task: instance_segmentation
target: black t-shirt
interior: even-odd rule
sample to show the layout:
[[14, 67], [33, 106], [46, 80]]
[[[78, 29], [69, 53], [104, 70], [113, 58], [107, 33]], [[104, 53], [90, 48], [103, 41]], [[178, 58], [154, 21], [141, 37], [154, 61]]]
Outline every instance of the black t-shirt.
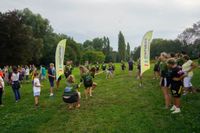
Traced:
[[[55, 74], [54, 70], [50, 68], [48, 70], [48, 74], [54, 76]], [[54, 77], [48, 76], [49, 78], [49, 80], [53, 81], [54, 79]]]
[[182, 80], [178, 81], [174, 81], [173, 78], [180, 78], [183, 74], [184, 76], [184, 73], [180, 67], [176, 66], [176, 67], [171, 69], [170, 76], [172, 86], [173, 85], [182, 85]]

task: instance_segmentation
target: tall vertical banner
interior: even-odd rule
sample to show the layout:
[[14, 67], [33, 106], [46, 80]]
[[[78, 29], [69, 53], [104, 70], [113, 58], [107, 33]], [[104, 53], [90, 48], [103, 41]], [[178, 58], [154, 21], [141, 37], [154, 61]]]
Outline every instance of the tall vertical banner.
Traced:
[[146, 70], [150, 69], [150, 44], [152, 39], [153, 31], [148, 31], [144, 36], [142, 40], [141, 47], [140, 56], [140, 60], [141, 74], [140, 72], [141, 76], [142, 76], [142, 75]]
[[56, 50], [55, 59], [56, 73], [56, 80], [62, 75], [64, 74], [64, 59], [65, 51], [66, 43], [66, 39], [64, 39], [60, 41], [57, 46]]

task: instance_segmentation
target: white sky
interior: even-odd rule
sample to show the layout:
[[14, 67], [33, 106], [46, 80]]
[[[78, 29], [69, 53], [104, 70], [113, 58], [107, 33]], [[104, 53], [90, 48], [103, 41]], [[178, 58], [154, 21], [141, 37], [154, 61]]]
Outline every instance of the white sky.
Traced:
[[0, 0], [0, 11], [3, 12], [10, 10], [17, 9], [21, 9], [28, 8], [34, 12], [34, 13], [38, 13], [49, 20], [56, 33], [64, 33], [68, 35], [73, 37], [77, 42], [83, 42], [87, 39], [92, 39], [96, 37], [108, 36], [111, 42], [111, 46], [116, 50], [117, 50], [118, 33], [121, 29], [125, 37], [126, 42], [130, 42], [131, 48], [132, 49], [140, 44], [142, 37], [146, 31], [150, 30], [154, 30], [154, 38], [158, 38], [175, 39], [179, 33], [181, 33], [185, 28], [189, 27], [194, 23], [200, 20], [200, 0]]

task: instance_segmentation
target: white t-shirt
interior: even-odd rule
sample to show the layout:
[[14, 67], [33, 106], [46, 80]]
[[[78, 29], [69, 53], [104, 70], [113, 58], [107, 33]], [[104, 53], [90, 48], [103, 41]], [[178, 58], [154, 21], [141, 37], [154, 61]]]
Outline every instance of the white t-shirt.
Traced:
[[25, 73], [25, 75], [29, 75], [30, 73], [30, 72], [29, 68], [26, 68]]
[[19, 81], [19, 71], [16, 75], [16, 73], [12, 73], [12, 81]]
[[0, 75], [0, 81], [1, 83], [0, 88], [4, 88], [4, 81], [2, 77]]
[[[182, 67], [183, 71], [186, 72], [190, 70], [191, 68], [191, 66], [193, 62], [192, 60], [189, 60], [183, 64]], [[192, 77], [193, 75], [193, 71], [189, 71], [191, 72], [188, 72], [188, 76]]]
[[40, 86], [40, 82], [38, 78], [34, 78], [34, 82], [33, 91], [34, 93], [39, 92], [41, 91], [41, 87], [37, 87], [35, 86]]

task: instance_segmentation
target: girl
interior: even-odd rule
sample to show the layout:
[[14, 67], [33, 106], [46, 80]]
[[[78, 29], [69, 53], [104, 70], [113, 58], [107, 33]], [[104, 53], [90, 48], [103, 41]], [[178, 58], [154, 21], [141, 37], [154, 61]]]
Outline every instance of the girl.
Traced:
[[79, 90], [78, 92], [78, 88], [81, 87], [77, 84], [75, 84], [75, 77], [73, 75], [69, 75], [67, 79], [67, 86], [64, 91], [63, 98], [63, 100], [64, 102], [69, 104], [69, 109], [72, 109], [74, 105], [76, 108], [80, 108], [80, 98], [81, 96]]
[[182, 95], [186, 95], [188, 92], [189, 91], [195, 92], [193, 91], [195, 90], [193, 90], [191, 81], [193, 76], [193, 69], [197, 66], [192, 62], [194, 61], [190, 60], [189, 56], [186, 55], [183, 57], [184, 63], [182, 66], [183, 71], [184, 71], [187, 76], [186, 77], [185, 76], [183, 80], [184, 90], [184, 94]]
[[170, 110], [173, 111], [172, 114], [180, 113], [181, 112], [180, 107], [180, 99], [182, 87], [183, 82], [182, 81], [185, 76], [184, 73], [179, 66], [177, 66], [175, 59], [172, 58], [167, 61], [168, 66], [171, 71], [170, 76], [171, 85], [170, 86], [172, 87], [170, 87], [174, 102], [173, 100], [173, 104], [174, 104]]
[[160, 63], [160, 60], [156, 55], [155, 60], [156, 62], [154, 66], [154, 78], [152, 79], [159, 79], [160, 73], [159, 67]]
[[4, 105], [2, 103], [2, 97], [4, 90], [4, 81], [1, 75], [0, 77], [0, 106], [3, 107]]
[[18, 102], [21, 98], [19, 90], [20, 88], [19, 75], [20, 75], [18, 71], [17, 67], [14, 66], [13, 68], [13, 72], [11, 76], [12, 86], [12, 87], [15, 97], [16, 102]]
[[167, 58], [168, 58], [166, 53], [164, 52], [160, 54], [160, 61], [161, 61], [159, 66], [160, 68], [160, 73], [161, 77], [160, 82], [160, 86], [161, 86], [165, 101], [165, 107], [166, 109], [169, 108], [170, 104], [170, 98], [169, 91], [170, 81], [168, 73], [169, 74], [167, 63]]
[[79, 69], [80, 69], [81, 81], [82, 82], [83, 82], [85, 89], [85, 94], [86, 100], [88, 98], [88, 94], [91, 98], [92, 96], [92, 92], [93, 84], [93, 80], [91, 74], [87, 68], [83, 66], [80, 66]]
[[34, 74], [33, 87], [33, 92], [35, 99], [34, 97], [35, 101], [35, 106], [38, 107], [39, 103], [39, 98], [41, 90], [42, 85], [40, 83], [39, 79], [39, 75], [36, 71]]

